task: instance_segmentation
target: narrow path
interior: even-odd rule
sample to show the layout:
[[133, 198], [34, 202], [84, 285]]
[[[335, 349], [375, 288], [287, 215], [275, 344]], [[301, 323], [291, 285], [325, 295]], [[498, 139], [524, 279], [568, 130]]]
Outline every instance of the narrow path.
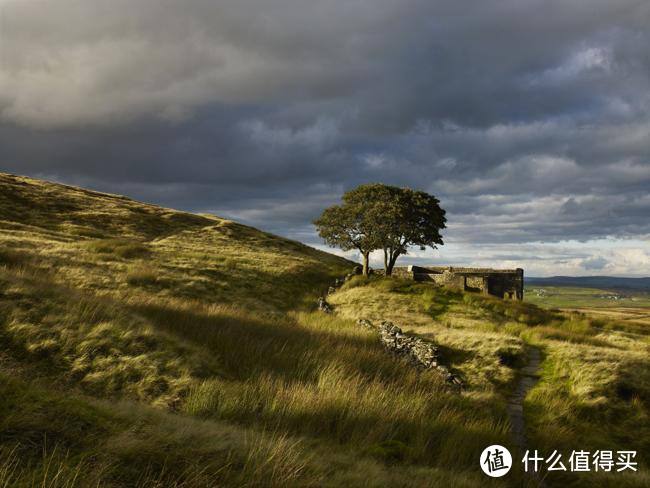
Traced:
[[512, 428], [512, 433], [515, 443], [522, 453], [527, 449], [527, 442], [524, 415], [523, 412], [523, 403], [527, 394], [539, 380], [539, 371], [542, 360], [541, 351], [536, 347], [530, 346], [528, 350], [528, 360], [527, 364], [520, 372], [521, 375], [516, 388], [508, 400], [507, 410]]

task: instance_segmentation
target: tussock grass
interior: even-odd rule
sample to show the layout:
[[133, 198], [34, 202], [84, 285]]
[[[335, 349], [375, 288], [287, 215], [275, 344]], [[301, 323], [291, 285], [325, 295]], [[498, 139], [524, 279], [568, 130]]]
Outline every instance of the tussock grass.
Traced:
[[260, 439], [249, 441], [250, 449], [242, 470], [242, 478], [246, 480], [245, 484], [249, 486], [259, 486], [263, 485], [283, 487], [301, 478], [304, 472], [308, 471], [308, 466], [311, 460], [309, 455], [305, 453], [300, 440], [291, 439], [284, 434], [276, 434], [271, 436], [272, 442], [265, 442]]
[[4, 318], [4, 324], [0, 331], [5, 344], [16, 358], [32, 361], [44, 372], [53, 371], [59, 379], [78, 384], [87, 391], [102, 395], [130, 395], [156, 403], [173, 404], [188, 387], [192, 375], [207, 374], [215, 369], [204, 352], [155, 332], [148, 323], [141, 318], [127, 312], [122, 305], [111, 300], [88, 296], [74, 290], [45, 283], [33, 274], [22, 272], [15, 274], [5, 274], [4, 293], [11, 296], [12, 300], [0, 299], [0, 309]]
[[128, 269], [126, 277], [126, 281], [129, 285], [136, 286], [154, 286], [162, 283], [159, 273], [152, 267], [144, 265], [137, 266], [133, 266]]
[[[292, 486], [424, 486], [428, 483], [470, 487], [485, 486], [477, 474], [403, 464], [399, 470], [361, 452], [326, 440], [316, 442], [308, 438], [291, 436], [280, 430], [249, 429], [215, 420], [203, 421], [126, 402], [110, 403], [68, 394], [64, 396], [0, 374], [0, 388], [3, 398], [0, 408], [0, 430], [4, 433], [2, 453], [7, 453], [0, 462], [0, 482], [12, 487], [40, 486], [43, 480], [52, 480], [58, 473], [58, 480], [67, 484], [45, 484], [41, 486], [136, 486], [157, 487], [255, 486], [277, 487]], [[10, 441], [5, 435], [11, 431]]]
[[145, 245], [139, 242], [122, 239], [103, 239], [101, 240], [93, 241], [89, 242], [86, 246], [90, 251], [101, 254], [109, 254], [124, 259], [129, 259], [147, 257], [151, 250]]
[[82, 482], [83, 472], [88, 470], [83, 461], [77, 461], [70, 459], [67, 453], [61, 454], [57, 446], [48, 451], [44, 448], [42, 459], [37, 463], [33, 464], [26, 468], [22, 467], [16, 453], [17, 447], [5, 453], [0, 448], [0, 487], [18, 487], [22, 486], [29, 487], [52, 488], [73, 488], [86, 485], [89, 480]]
[[0, 266], [15, 267], [26, 264], [30, 260], [29, 254], [21, 251], [7, 248], [0, 248]]
[[[527, 304], [509, 303], [401, 280], [355, 278], [329, 298], [337, 312], [333, 316], [313, 312], [315, 298], [352, 267], [346, 260], [218, 217], [193, 215], [141, 204], [125, 198], [0, 174], [0, 403], [0, 486], [33, 486], [54, 478], [65, 486], [149, 486], [153, 487], [260, 486], [502, 486], [503, 482], [489, 482], [478, 469], [477, 457], [486, 445], [510, 443], [505, 403], [530, 343], [544, 349], [544, 378], [525, 403], [531, 437], [542, 446], [550, 445], [551, 433], [568, 446], [583, 438], [591, 445], [610, 443], [645, 449], [644, 441], [634, 437], [632, 424], [648, 423], [647, 374], [648, 337], [636, 325], [541, 310]], [[358, 317], [392, 320], [408, 331], [437, 341], [444, 363], [464, 379], [467, 387], [462, 394], [448, 392], [435, 370], [419, 373], [404, 361], [385, 352], [374, 333], [354, 324]], [[517, 470], [507, 476], [510, 486], [531, 484]], [[615, 415], [627, 416], [630, 422], [615, 422]]]
[[[7, 378], [0, 376], [0, 386], [6, 399], [21, 410], [12, 410], [0, 423], [3, 429], [12, 428], [13, 447], [0, 447], [0, 486], [15, 487], [139, 486], [156, 487], [198, 487], [228, 484], [243, 486], [254, 480], [253, 486], [283, 486], [297, 481], [311, 486], [314, 474], [305, 468], [312, 458], [303, 451], [300, 440], [281, 435], [250, 432], [211, 423], [198, 423], [176, 416], [165, 415], [131, 404], [90, 403], [83, 398], [71, 397], [64, 398]], [[46, 430], [47, 434], [39, 435], [38, 430]]]
[[544, 360], [541, 380], [528, 396], [524, 405], [529, 431], [530, 445], [542, 451], [562, 450], [568, 454], [575, 449], [637, 450], [642, 474], [622, 474], [618, 477], [602, 473], [581, 477], [554, 474], [545, 480], [552, 486], [643, 486], [647, 481], [647, 462], [641, 453], [650, 452], [650, 390], [650, 344], [635, 323], [617, 321], [615, 317], [594, 319], [582, 313], [540, 309], [532, 304], [507, 302], [491, 298], [445, 290], [423, 283], [357, 278], [330, 298], [339, 313], [348, 317], [389, 318], [408, 330], [435, 339], [440, 345], [442, 360], [466, 376], [472, 388], [485, 390], [490, 398], [504, 398], [516, 376], [516, 369], [525, 362], [524, 346], [532, 343], [543, 350]]
[[[35, 277], [24, 272], [8, 276], [8, 290], [27, 305], [25, 310], [10, 309], [4, 332], [15, 358], [33, 357], [32, 367], [42, 363], [40, 375], [56, 366], [57, 376], [93, 395], [139, 399], [157, 405], [165, 405], [197, 417], [275, 431], [285, 435], [315, 438], [356, 449], [381, 462], [393, 462], [372, 446], [405, 445], [403, 462], [432, 466], [443, 464], [465, 470], [486, 442], [504, 441], [507, 436], [503, 420], [503, 406], [458, 399], [445, 391], [439, 376], [433, 372], [420, 374], [404, 363], [387, 355], [372, 332], [360, 328], [351, 321], [309, 312], [286, 315], [271, 313], [261, 316], [228, 305], [212, 305], [169, 298], [133, 296], [119, 304], [108, 298], [89, 298], [72, 290], [44, 285], [40, 289]], [[180, 468], [165, 468], [177, 473]]]

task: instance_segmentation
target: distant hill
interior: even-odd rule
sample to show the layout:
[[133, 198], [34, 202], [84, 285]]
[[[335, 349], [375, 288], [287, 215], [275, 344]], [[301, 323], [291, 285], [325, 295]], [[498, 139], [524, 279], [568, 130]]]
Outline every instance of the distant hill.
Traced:
[[568, 276], [556, 276], [552, 277], [525, 277], [525, 285], [556, 286], [566, 286], [592, 288], [617, 289], [624, 289], [650, 291], [650, 277], [630, 278], [621, 277], [593, 276], [574, 277]]

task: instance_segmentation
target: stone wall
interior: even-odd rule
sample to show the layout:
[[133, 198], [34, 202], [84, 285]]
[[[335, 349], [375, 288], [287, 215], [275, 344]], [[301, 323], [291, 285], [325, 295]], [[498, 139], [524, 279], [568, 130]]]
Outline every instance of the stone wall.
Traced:
[[445, 287], [495, 296], [506, 299], [523, 300], [524, 286], [523, 269], [500, 270], [487, 268], [453, 267], [429, 267], [410, 266], [393, 268], [393, 276], [420, 281], [430, 281]]
[[[421, 370], [434, 369], [443, 375], [446, 384], [456, 391], [462, 391], [463, 383], [459, 377], [453, 374], [444, 366], [439, 364], [438, 348], [432, 343], [421, 338], [403, 333], [401, 329], [388, 321], [382, 321], [380, 325], [376, 326], [370, 321], [366, 319], [358, 319], [357, 324], [363, 327], [375, 330], [379, 333], [379, 340], [389, 352], [405, 359], [415, 367]], [[341, 286], [359, 272], [357, 268], [343, 278], [336, 279], [325, 295], [318, 298], [317, 303], [318, 309], [322, 312], [330, 314], [334, 312], [333, 308], [326, 300], [327, 295], [333, 293]]]
[[389, 321], [382, 321], [380, 325], [376, 327], [372, 322], [366, 319], [359, 319], [357, 322], [360, 326], [375, 330], [379, 333], [380, 340], [384, 347], [392, 354], [406, 360], [415, 367], [421, 370], [434, 369], [443, 375], [444, 380], [449, 386], [458, 391], [462, 390], [463, 384], [462, 380], [457, 376], [452, 373], [444, 366], [439, 364], [439, 355], [437, 346], [430, 342], [418, 337], [406, 334], [398, 327]]

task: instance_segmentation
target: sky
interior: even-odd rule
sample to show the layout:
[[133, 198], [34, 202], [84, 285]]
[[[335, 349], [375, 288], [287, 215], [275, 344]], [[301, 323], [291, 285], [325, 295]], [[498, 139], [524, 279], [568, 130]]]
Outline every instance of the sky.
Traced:
[[650, 275], [650, 2], [643, 0], [325, 0], [29, 0], [0, 0], [0, 170], [83, 186], [190, 211], [215, 213], [325, 249], [311, 222], [346, 191], [362, 183], [378, 182], [415, 188], [434, 194], [447, 211], [448, 223], [441, 249], [410, 252], [401, 263], [523, 267], [528, 275]]

